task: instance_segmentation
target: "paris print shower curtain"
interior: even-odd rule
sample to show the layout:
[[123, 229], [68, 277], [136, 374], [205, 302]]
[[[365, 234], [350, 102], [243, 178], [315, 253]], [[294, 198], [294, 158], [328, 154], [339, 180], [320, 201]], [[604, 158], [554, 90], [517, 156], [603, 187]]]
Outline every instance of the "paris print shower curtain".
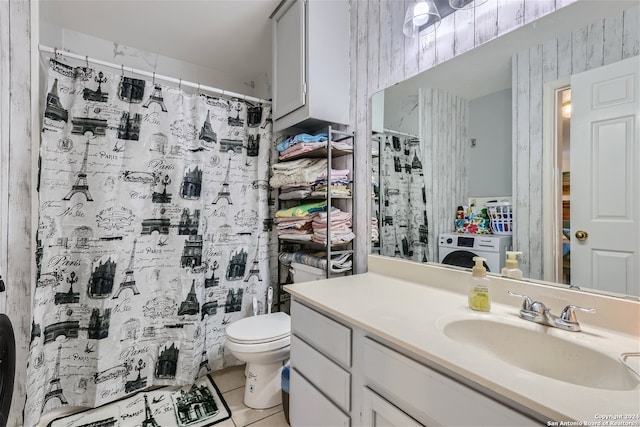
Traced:
[[236, 362], [224, 349], [224, 326], [248, 314], [253, 296], [262, 302], [268, 285], [268, 163], [272, 135], [270, 108], [238, 101], [185, 93], [180, 89], [92, 68], [76, 67], [52, 60], [49, 65], [43, 123], [39, 188], [39, 226], [37, 236], [37, 282], [34, 293], [25, 424], [34, 425], [43, 411], [63, 405], [95, 407], [153, 385], [188, 385], [205, 372]]
[[428, 225], [426, 214], [426, 200], [425, 187], [422, 166], [422, 153], [421, 144], [418, 138], [385, 133], [381, 135], [379, 153], [380, 216], [378, 225], [380, 230], [379, 243], [381, 255], [396, 257], [422, 262], [433, 261], [427, 257]]

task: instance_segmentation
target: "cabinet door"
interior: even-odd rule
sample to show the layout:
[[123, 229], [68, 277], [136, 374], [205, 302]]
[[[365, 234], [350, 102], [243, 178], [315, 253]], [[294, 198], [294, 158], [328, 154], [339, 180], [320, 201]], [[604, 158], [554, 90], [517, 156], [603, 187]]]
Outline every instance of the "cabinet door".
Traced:
[[301, 375], [294, 367], [290, 372], [290, 416], [291, 426], [296, 427], [350, 427], [350, 418], [338, 408]]
[[305, 35], [306, 31], [305, 24], [305, 0], [293, 0], [282, 4], [281, 9], [273, 16], [273, 80], [274, 84], [273, 119], [276, 120], [305, 105], [305, 77]]
[[393, 405], [366, 387], [363, 387], [363, 425], [369, 427], [390, 427], [394, 426], [411, 427], [417, 427], [422, 425]]

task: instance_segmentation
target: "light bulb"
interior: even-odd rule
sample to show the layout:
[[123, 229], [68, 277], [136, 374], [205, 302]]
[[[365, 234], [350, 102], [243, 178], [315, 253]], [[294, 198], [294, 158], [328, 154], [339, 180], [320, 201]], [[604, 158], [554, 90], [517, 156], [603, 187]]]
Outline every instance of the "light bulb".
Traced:
[[570, 102], [563, 104], [561, 108], [561, 113], [562, 117], [566, 118], [570, 118], [571, 116], [571, 114], [572, 106]]
[[428, 22], [430, 9], [428, 4], [423, 1], [415, 4], [413, 12], [414, 16], [413, 21], [414, 26], [420, 27]]

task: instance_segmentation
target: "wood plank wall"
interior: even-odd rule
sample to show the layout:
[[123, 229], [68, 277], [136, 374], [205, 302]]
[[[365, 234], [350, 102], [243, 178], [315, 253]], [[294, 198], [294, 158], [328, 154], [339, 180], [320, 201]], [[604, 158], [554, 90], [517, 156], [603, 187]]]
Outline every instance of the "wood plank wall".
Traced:
[[[444, 18], [434, 33], [416, 40], [405, 37], [402, 32], [402, 22], [410, 0], [350, 0], [352, 29], [358, 36], [351, 38], [351, 96], [356, 100], [350, 128], [356, 132], [356, 149], [358, 153], [370, 152], [369, 139], [371, 125], [369, 111], [370, 98], [372, 94], [419, 73], [515, 29], [577, 0], [490, 0], [471, 11], [459, 11]], [[360, 218], [366, 211], [366, 217], [371, 218], [371, 207], [369, 201], [371, 191], [370, 156], [358, 155], [356, 159], [356, 174], [354, 185], [354, 208]], [[367, 257], [369, 253], [370, 221], [359, 221], [353, 225], [356, 235], [354, 271], [358, 273], [367, 271]]]
[[468, 164], [470, 153], [468, 138], [469, 107], [467, 100], [441, 89], [419, 89], [420, 121], [420, 134], [423, 138], [422, 163], [427, 201], [426, 206], [429, 230], [427, 249], [427, 261], [438, 262], [438, 237], [441, 232], [451, 232], [453, 216], [450, 212], [455, 212], [460, 201], [468, 199]]
[[544, 85], [572, 75], [640, 54], [640, 6], [635, 6], [616, 16], [605, 18], [572, 32], [515, 54], [512, 59], [513, 103], [514, 112], [513, 135], [518, 150], [513, 150], [513, 189], [514, 211], [517, 219], [513, 239], [514, 247], [523, 252], [521, 268], [526, 277], [543, 278], [543, 196], [542, 191], [543, 173], [543, 112], [542, 105]]
[[30, 44], [30, 2], [19, 0], [0, 1], [0, 155], [1, 159], [0, 188], [0, 263], [6, 285], [5, 313], [11, 319], [16, 341], [16, 368], [12, 406], [7, 426], [22, 426], [22, 411], [24, 406], [26, 366], [29, 355], [29, 340], [31, 325], [31, 263], [33, 252], [31, 237], [31, 200], [32, 196], [31, 181], [31, 153]]

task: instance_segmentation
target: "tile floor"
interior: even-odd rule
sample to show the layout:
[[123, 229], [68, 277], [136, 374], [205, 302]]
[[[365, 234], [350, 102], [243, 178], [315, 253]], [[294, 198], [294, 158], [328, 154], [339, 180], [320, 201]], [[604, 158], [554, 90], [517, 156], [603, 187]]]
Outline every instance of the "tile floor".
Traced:
[[255, 410], [247, 407], [243, 404], [245, 379], [244, 374], [245, 365], [239, 365], [214, 372], [211, 374], [215, 382], [223, 396], [232, 413], [232, 418], [215, 425], [215, 427], [243, 427], [247, 426], [256, 427], [289, 427], [285, 419], [282, 405], [263, 410]]

